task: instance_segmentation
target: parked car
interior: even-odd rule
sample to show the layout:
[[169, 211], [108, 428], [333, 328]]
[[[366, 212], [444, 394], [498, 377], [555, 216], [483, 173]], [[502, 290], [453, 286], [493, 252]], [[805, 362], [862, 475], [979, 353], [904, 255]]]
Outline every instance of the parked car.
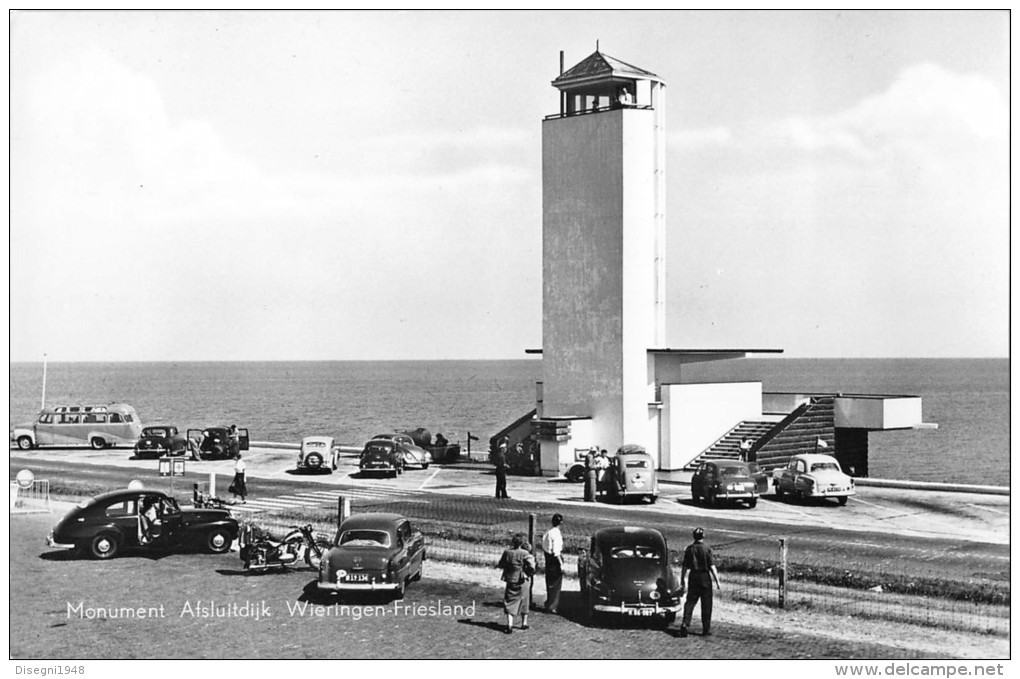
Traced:
[[[654, 460], [642, 446], [627, 444], [618, 449], [613, 462], [616, 471], [607, 475], [606, 492], [609, 500], [622, 503], [629, 499], [646, 500], [653, 503], [657, 500], [659, 492]], [[615, 473], [615, 484], [613, 477]]]
[[372, 440], [388, 440], [395, 443], [403, 459], [403, 463], [405, 468], [409, 466], [417, 467], [421, 469], [427, 469], [432, 462], [432, 457], [431, 453], [415, 443], [411, 436], [405, 434], [393, 433], [375, 435]]
[[773, 479], [776, 495], [781, 496], [788, 493], [801, 500], [813, 498], [836, 498], [840, 506], [846, 505], [849, 497], [855, 494], [854, 479], [843, 473], [838, 462], [834, 457], [824, 454], [799, 454], [791, 457], [786, 467], [774, 470]]
[[140, 437], [133, 447], [134, 457], [139, 458], [153, 457], [158, 458], [166, 455], [175, 456], [184, 455], [188, 450], [188, 443], [186, 437], [180, 434], [178, 428], [174, 425], [150, 425], [143, 428]]
[[[175, 499], [159, 491], [144, 489], [129, 489], [110, 492], [81, 502], [58, 523], [47, 538], [47, 543], [53, 547], [64, 547], [87, 553], [97, 559], [109, 559], [128, 549], [136, 548], [163, 551], [180, 548], [198, 548], [214, 553], [227, 552], [238, 534], [238, 523], [227, 510], [203, 508], [181, 508]], [[146, 508], [154, 505], [155, 527], [147, 526]]]
[[359, 458], [359, 468], [362, 473], [377, 473], [388, 474], [394, 477], [403, 472], [404, 460], [396, 442], [386, 439], [374, 439], [367, 442]]
[[421, 580], [426, 552], [425, 540], [422, 534], [413, 527], [408, 519], [400, 515], [388, 513], [368, 513], [350, 516], [339, 527], [334, 545], [323, 556], [319, 566], [318, 591], [326, 593], [339, 593], [355, 591], [392, 591], [398, 599], [402, 598], [407, 582]]
[[594, 619], [600, 614], [612, 614], [624, 616], [657, 617], [661, 623], [668, 624], [675, 620], [677, 612], [681, 610], [680, 583], [670, 566], [668, 546], [662, 534], [656, 529], [627, 526], [600, 529], [591, 537], [589, 549], [580, 553], [578, 560], [578, 573], [582, 597], [590, 618]]
[[198, 440], [198, 457], [203, 460], [224, 459], [233, 458], [237, 452], [249, 450], [249, 434], [247, 428], [237, 428], [238, 436], [236, 443], [231, 441], [230, 428], [225, 426], [214, 426], [203, 430], [189, 429], [186, 436], [191, 440]]
[[311, 473], [330, 473], [337, 468], [337, 456], [340, 448], [334, 443], [334, 438], [327, 436], [307, 436], [302, 439], [297, 462], [297, 471]]
[[730, 460], [704, 460], [691, 477], [691, 493], [696, 502], [717, 506], [726, 503], [744, 502], [751, 509], [757, 505], [759, 495], [758, 482], [753, 476], [747, 463]]

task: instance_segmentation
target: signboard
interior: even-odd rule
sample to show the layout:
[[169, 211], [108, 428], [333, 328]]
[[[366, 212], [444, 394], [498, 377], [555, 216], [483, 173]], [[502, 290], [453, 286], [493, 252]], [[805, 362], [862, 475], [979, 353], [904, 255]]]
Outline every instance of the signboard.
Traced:
[[170, 458], [160, 458], [158, 461], [159, 476], [184, 476], [185, 472], [185, 459], [181, 458], [172, 459]]

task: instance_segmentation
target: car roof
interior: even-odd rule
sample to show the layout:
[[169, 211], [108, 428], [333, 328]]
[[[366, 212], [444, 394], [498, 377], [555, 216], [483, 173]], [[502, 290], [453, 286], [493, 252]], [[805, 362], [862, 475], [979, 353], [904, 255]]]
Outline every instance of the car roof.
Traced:
[[598, 530], [594, 536], [601, 545], [606, 546], [641, 544], [660, 544], [665, 545], [665, 539], [657, 529], [628, 526], [617, 526]]
[[139, 488], [141, 489], [120, 489], [101, 494], [92, 498], [93, 503], [103, 502], [112, 500], [136, 498], [140, 495], [155, 495], [166, 496], [166, 493], [153, 489]]
[[379, 438], [380, 439], [372, 439], [366, 443], [364, 448], [367, 450], [370, 447], [382, 446], [386, 446], [396, 448], [396, 442], [392, 440]]
[[334, 437], [328, 436], [320, 435], [304, 436], [301, 442], [315, 442], [319, 441], [332, 443]]
[[143, 425], [143, 429], [150, 429], [161, 428], [166, 429], [175, 428], [173, 429], [179, 428], [175, 425], [171, 424], [147, 424]]
[[404, 516], [393, 513], [367, 513], [353, 515], [345, 520], [340, 527], [341, 530], [353, 529], [393, 529], [400, 522], [406, 520]]
[[802, 459], [809, 463], [830, 462], [837, 462], [836, 458], [830, 455], [818, 453], [810, 453], [808, 454], [799, 454], [792, 457], [798, 459]]

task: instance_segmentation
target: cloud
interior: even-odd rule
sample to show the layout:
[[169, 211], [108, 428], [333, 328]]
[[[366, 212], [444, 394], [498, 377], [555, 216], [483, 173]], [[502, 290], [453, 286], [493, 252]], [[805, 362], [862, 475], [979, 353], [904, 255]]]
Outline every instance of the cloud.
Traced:
[[733, 129], [718, 127], [685, 130], [670, 136], [671, 146], [682, 148], [717, 147], [752, 153], [764, 151], [813, 155], [832, 154], [860, 162], [880, 162], [892, 156], [906, 154], [936, 161], [944, 154], [961, 152], [968, 144], [1000, 143], [1007, 138], [1009, 127], [1008, 102], [991, 79], [983, 75], [954, 73], [934, 64], [920, 64], [904, 69], [886, 90], [862, 100], [851, 108], [829, 115], [810, 117], [793, 116], [779, 121], [755, 121]]

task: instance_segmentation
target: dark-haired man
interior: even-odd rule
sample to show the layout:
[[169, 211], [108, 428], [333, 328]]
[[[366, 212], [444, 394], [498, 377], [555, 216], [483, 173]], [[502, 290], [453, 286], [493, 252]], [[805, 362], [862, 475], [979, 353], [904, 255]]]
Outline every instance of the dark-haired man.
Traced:
[[694, 542], [685, 549], [682, 565], [680, 595], [684, 594], [686, 585], [687, 594], [680, 631], [680, 637], [688, 637], [688, 628], [690, 624], [694, 607], [701, 601], [701, 620], [704, 636], [711, 635], [712, 600], [713, 596], [712, 584], [713, 579], [717, 588], [721, 588], [711, 549], [704, 542], [704, 530], [700, 527], [693, 530]]
[[551, 519], [552, 526], [543, 536], [541, 542], [545, 560], [545, 579], [547, 591], [547, 598], [545, 604], [546, 611], [552, 614], [557, 614], [562, 583], [562, 576], [563, 540], [561, 531], [559, 527], [563, 521], [563, 516], [556, 512]]

